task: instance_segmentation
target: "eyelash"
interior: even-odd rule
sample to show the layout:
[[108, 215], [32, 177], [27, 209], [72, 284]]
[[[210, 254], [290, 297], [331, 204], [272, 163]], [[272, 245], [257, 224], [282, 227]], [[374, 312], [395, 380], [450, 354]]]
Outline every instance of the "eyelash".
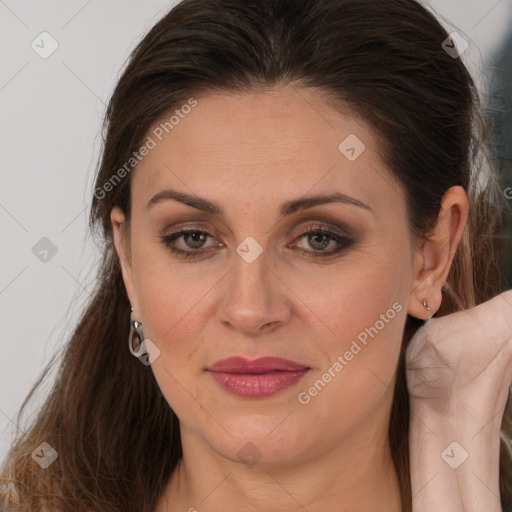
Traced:
[[[321, 250], [317, 251], [310, 251], [303, 249], [298, 249], [302, 252], [307, 253], [312, 257], [327, 257], [349, 248], [355, 241], [345, 236], [340, 235], [329, 230], [322, 226], [308, 226], [297, 238], [297, 240], [309, 235], [319, 234], [337, 242], [341, 246], [336, 249], [328, 251]], [[193, 257], [191, 258], [199, 257], [213, 248], [184, 250], [171, 246], [171, 243], [185, 235], [191, 233], [206, 235], [213, 238], [212, 234], [206, 231], [195, 229], [184, 230], [168, 235], [161, 237], [161, 243], [173, 253], [186, 258]]]

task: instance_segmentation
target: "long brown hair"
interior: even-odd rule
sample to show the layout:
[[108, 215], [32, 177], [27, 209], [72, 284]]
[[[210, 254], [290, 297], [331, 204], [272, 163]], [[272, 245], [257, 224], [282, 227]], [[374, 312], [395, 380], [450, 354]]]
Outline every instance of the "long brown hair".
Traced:
[[[152, 511], [164, 487], [182, 455], [178, 419], [162, 395], [150, 368], [141, 364], [128, 352], [129, 304], [112, 238], [110, 210], [117, 205], [130, 215], [130, 172], [118, 173], [145, 141], [150, 127], [166, 113], [206, 91], [247, 92], [289, 84], [314, 88], [350, 107], [372, 125], [380, 140], [383, 159], [405, 187], [410, 228], [417, 237], [427, 237], [437, 218], [443, 193], [451, 186], [460, 185], [465, 189], [471, 202], [468, 222], [443, 292], [443, 304], [438, 316], [477, 305], [501, 291], [493, 241], [501, 226], [501, 195], [484, 150], [485, 132], [476, 87], [461, 58], [452, 58], [441, 45], [449, 36], [438, 20], [415, 0], [184, 0], [167, 13], [147, 34], [133, 52], [108, 105], [104, 126], [105, 132], [92, 203], [90, 223], [103, 242], [103, 255], [94, 293], [68, 343], [50, 394], [29, 428], [20, 431], [3, 465], [1, 475], [3, 507], [8, 510], [103, 511], [115, 512]], [[411, 509], [408, 449], [409, 399], [406, 386], [403, 350], [422, 321], [407, 317], [389, 428], [389, 440], [401, 487], [403, 511]], [[500, 484], [503, 507], [512, 501], [512, 466], [507, 446], [501, 444]], [[30, 455], [41, 442], [48, 442], [59, 454], [58, 460], [43, 471]], [[28, 395], [18, 415], [18, 426], [22, 411], [49, 370], [48, 366]], [[509, 413], [505, 413], [502, 444], [510, 437]]]

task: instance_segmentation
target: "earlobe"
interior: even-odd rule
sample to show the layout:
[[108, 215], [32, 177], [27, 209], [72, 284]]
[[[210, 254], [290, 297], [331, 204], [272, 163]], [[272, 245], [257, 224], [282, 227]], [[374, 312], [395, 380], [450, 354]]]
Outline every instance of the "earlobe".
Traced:
[[442, 288], [448, 277], [455, 253], [460, 242], [466, 224], [469, 205], [466, 194], [463, 188], [459, 186], [449, 188], [442, 199], [440, 212], [433, 232], [429, 238], [423, 241], [416, 251], [414, 259], [414, 276], [408, 306], [408, 313], [416, 318], [425, 319], [429, 318], [439, 310], [442, 300]]

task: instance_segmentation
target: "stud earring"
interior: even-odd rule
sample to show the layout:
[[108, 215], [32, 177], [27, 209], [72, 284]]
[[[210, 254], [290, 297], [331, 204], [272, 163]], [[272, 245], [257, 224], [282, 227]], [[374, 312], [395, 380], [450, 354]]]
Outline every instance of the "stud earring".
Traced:
[[131, 306], [130, 311], [130, 330], [129, 334], [128, 343], [129, 349], [132, 355], [138, 357], [144, 353], [144, 336], [142, 326], [142, 324], [134, 319], [133, 309]]
[[431, 309], [428, 305], [426, 301], [426, 299], [424, 299], [423, 302], [423, 306], [424, 306], [426, 310], [430, 311]]

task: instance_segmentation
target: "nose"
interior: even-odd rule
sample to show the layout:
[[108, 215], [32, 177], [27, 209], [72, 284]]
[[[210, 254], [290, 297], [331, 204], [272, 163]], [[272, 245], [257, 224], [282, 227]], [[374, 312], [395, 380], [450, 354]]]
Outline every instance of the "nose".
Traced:
[[236, 254], [234, 260], [232, 271], [226, 277], [224, 296], [219, 309], [219, 317], [222, 323], [237, 331], [250, 335], [262, 334], [287, 322], [290, 316], [291, 308], [286, 286], [280, 278], [278, 271], [271, 268], [265, 251], [254, 261], [249, 263]]

